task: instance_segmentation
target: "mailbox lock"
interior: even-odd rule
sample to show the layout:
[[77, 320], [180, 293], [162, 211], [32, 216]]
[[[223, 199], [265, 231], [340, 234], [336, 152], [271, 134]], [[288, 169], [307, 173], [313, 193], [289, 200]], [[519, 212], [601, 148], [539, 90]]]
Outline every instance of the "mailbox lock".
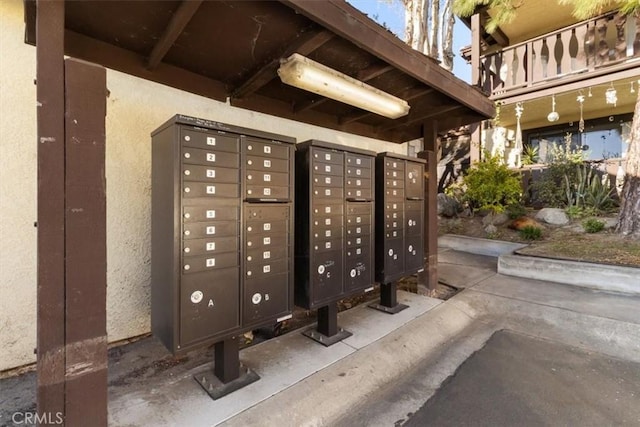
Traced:
[[195, 291], [192, 293], [190, 298], [192, 303], [196, 304], [201, 302], [203, 298], [203, 293], [200, 291]]
[[323, 265], [319, 265], [317, 270], [318, 272], [318, 274], [324, 274], [325, 270], [325, 266]]
[[184, 137], [185, 142], [186, 141], [190, 141], [190, 135], [189, 137], [188, 135]]
[[188, 270], [190, 269], [190, 265], [189, 264], [185, 264], [187, 265], [184, 265], [184, 270]]
[[356, 271], [355, 269], [351, 269], [350, 274], [351, 277], [354, 278], [356, 277]]
[[252, 297], [252, 303], [256, 305], [260, 303], [262, 301], [262, 297], [260, 293], [255, 293]]
[[390, 255], [388, 256], [393, 256], [394, 252], [393, 249], [389, 249], [388, 254]]
[[411, 245], [409, 245], [408, 250], [410, 252], [414, 251], [413, 250], [413, 246]]

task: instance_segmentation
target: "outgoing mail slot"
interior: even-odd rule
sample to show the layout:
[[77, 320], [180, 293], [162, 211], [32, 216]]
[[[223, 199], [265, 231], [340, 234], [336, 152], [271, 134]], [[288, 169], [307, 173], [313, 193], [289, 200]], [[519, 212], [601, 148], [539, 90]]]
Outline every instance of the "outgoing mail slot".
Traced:
[[348, 153], [344, 156], [346, 157], [347, 166], [354, 166], [354, 167], [370, 169], [372, 168], [372, 157]]
[[182, 173], [184, 182], [196, 181], [218, 183], [238, 183], [239, 177], [238, 169], [227, 168], [215, 166], [208, 166], [190, 165], [184, 164]]
[[215, 183], [185, 182], [183, 185], [183, 196], [185, 199], [189, 199], [201, 197], [217, 197], [238, 198], [239, 184]]
[[246, 183], [248, 185], [257, 185], [280, 186], [289, 186], [289, 175], [285, 173], [271, 172], [265, 172], [263, 171], [259, 172], [248, 170], [245, 175]]
[[373, 215], [373, 203], [369, 202], [363, 203], [360, 202], [356, 203], [347, 203], [347, 215]]
[[312, 152], [313, 162], [314, 164], [323, 163], [328, 163], [338, 165], [344, 165], [344, 153], [339, 151], [335, 151], [318, 148], [313, 147]]
[[228, 237], [214, 237], [208, 238], [183, 240], [183, 256], [193, 255], [216, 254], [223, 252], [238, 252], [238, 240], [236, 236], [230, 236]]
[[289, 295], [287, 291], [289, 288], [289, 273], [281, 273], [272, 276], [267, 279], [245, 279], [243, 295], [243, 312], [242, 317], [244, 326], [248, 326], [256, 322], [263, 323], [265, 319], [274, 318], [287, 314], [290, 310], [289, 305]]
[[289, 187], [278, 186], [268, 185], [248, 185], [246, 188], [245, 198], [250, 199], [264, 199], [269, 200], [273, 199], [284, 200], [288, 200], [290, 196]]
[[217, 269], [231, 267], [239, 265], [238, 254], [237, 252], [224, 252], [226, 253], [213, 254], [201, 256], [183, 256], [182, 261], [182, 274], [189, 274], [204, 271], [215, 270]]
[[185, 223], [183, 226], [183, 239], [198, 239], [212, 237], [237, 236], [238, 230], [238, 223], [234, 221], [211, 221], [213, 222]]
[[275, 142], [251, 138], [247, 138], [243, 145], [243, 150], [248, 154], [272, 158], [289, 159], [290, 155], [290, 145]]
[[183, 219], [184, 223], [193, 222], [214, 221], [219, 220], [228, 220], [237, 221], [239, 218], [239, 210], [236, 204], [224, 205], [219, 205], [213, 206], [208, 203], [207, 204], [191, 205], [183, 206]]
[[239, 287], [228, 284], [238, 284], [239, 276], [238, 267], [222, 269], [217, 269], [213, 277], [211, 273], [203, 272], [186, 275], [182, 277], [180, 288], [180, 324], [179, 328], [180, 334], [180, 341], [183, 347], [210, 337], [221, 335], [236, 328], [240, 325], [238, 300], [240, 296]]
[[189, 164], [213, 166], [221, 166], [229, 168], [235, 168], [239, 166], [239, 154], [237, 153], [222, 152], [214, 150], [209, 150], [185, 147], [182, 149], [182, 164]]
[[181, 128], [181, 135], [182, 145], [186, 147], [203, 148], [201, 149], [232, 152], [238, 152], [238, 139], [237, 135], [229, 134], [213, 131], [207, 132], [186, 127]]
[[247, 155], [246, 158], [246, 167], [247, 171], [275, 172], [284, 173], [288, 173], [289, 169], [289, 160], [261, 156]]
[[245, 214], [247, 220], [285, 220], [289, 218], [290, 214], [290, 206], [286, 204], [268, 204], [263, 204], [245, 205]]

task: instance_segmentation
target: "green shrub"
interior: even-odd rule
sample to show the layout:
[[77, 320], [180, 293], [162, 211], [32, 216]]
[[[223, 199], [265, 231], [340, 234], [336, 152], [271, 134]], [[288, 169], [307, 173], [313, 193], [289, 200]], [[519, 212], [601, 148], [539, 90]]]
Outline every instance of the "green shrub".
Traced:
[[584, 230], [588, 233], [595, 233], [599, 232], [603, 230], [605, 226], [605, 222], [594, 218], [591, 218], [586, 220], [582, 223]]
[[528, 240], [538, 240], [542, 238], [542, 229], [538, 227], [530, 225], [526, 226], [520, 230], [520, 235], [523, 239]]
[[536, 147], [528, 145], [524, 149], [522, 154], [521, 163], [524, 165], [530, 165], [537, 164], [539, 160], [539, 147]]
[[516, 219], [526, 215], [527, 211], [525, 207], [522, 203], [514, 203], [516, 204], [511, 204], [506, 207], [506, 212], [510, 219]]
[[567, 133], [564, 146], [554, 144], [548, 155], [547, 168], [541, 174], [540, 178], [535, 181], [531, 187], [531, 202], [540, 204], [546, 207], [563, 207], [567, 206], [567, 191], [565, 179], [568, 179], [571, 185], [577, 181], [577, 166], [583, 163], [585, 153], [580, 150], [571, 150], [571, 135]]
[[488, 210], [495, 213], [499, 213], [504, 211], [506, 206], [519, 203], [522, 194], [521, 179], [519, 173], [511, 171], [505, 164], [503, 164], [498, 156], [492, 156], [488, 153], [485, 153], [485, 159], [471, 167], [463, 179], [464, 190], [463, 198], [473, 210]]
[[579, 219], [596, 215], [598, 213], [596, 209], [589, 207], [575, 206], [570, 206], [564, 210], [570, 219]]

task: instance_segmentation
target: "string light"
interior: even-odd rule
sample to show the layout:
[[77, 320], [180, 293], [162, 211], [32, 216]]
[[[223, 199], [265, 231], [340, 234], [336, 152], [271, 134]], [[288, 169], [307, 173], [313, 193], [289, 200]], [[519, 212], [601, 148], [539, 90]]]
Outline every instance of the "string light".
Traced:
[[611, 82], [611, 87], [606, 90], [605, 95], [606, 103], [608, 104], [612, 104], [615, 108], [617, 105], [617, 92], [613, 84], [613, 82]]

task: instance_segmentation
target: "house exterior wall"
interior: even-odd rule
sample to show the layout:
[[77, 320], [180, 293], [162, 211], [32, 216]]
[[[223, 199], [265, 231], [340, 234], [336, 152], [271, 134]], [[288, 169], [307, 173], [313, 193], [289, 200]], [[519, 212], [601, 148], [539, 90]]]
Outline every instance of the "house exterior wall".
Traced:
[[[107, 70], [107, 85], [111, 95], [107, 99], [106, 140], [107, 217], [107, 330], [109, 343], [146, 333], [150, 331], [151, 132], [176, 113], [184, 114], [295, 137], [300, 142], [311, 138], [377, 151], [389, 151], [406, 154], [407, 146], [352, 135], [245, 110], [114, 71]], [[35, 48], [23, 43], [24, 26], [22, 0], [2, 0], [0, 4], [0, 45], [2, 52], [0, 66], [0, 239], [0, 371], [35, 362], [36, 330], [36, 210], [37, 187], [36, 174], [36, 123]]]

